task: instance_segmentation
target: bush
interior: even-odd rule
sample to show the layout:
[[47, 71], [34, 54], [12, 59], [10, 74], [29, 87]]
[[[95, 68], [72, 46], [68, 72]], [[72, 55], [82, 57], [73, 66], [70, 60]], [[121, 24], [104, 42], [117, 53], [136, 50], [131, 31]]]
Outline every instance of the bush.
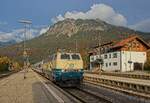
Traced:
[[11, 70], [19, 70], [20, 68], [20, 67], [19, 63], [9, 59], [8, 57], [1, 57], [0, 55], [0, 72], [9, 71], [9, 66]]
[[10, 64], [0, 64], [0, 72], [8, 71], [9, 65]]
[[0, 57], [0, 72], [7, 71], [8, 71], [9, 66], [9, 62], [10, 62], [9, 58], [5, 57]]

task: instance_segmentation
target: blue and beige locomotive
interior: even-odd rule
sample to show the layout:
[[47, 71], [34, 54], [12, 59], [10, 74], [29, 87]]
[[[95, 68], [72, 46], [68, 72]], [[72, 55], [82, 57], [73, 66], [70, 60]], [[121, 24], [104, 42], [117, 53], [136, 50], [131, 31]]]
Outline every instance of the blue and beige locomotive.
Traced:
[[69, 87], [73, 86], [77, 86], [82, 82], [83, 78], [83, 61], [81, 56], [80, 53], [57, 52], [58, 53], [54, 53], [54, 54], [49, 56], [49, 61], [43, 64], [43, 71], [45, 76], [57, 84], [61, 86], [69, 86]]

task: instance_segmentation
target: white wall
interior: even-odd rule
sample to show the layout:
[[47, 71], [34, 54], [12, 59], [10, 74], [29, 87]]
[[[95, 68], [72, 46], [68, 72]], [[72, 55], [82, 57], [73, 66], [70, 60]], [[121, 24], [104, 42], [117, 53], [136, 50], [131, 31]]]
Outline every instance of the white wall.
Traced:
[[[120, 51], [115, 52], [107, 53], [101, 55], [101, 56], [104, 61], [104, 65], [102, 67], [103, 70], [106, 71], [111, 71], [120, 70]], [[90, 56], [90, 62], [92, 62], [100, 57], [98, 56], [100, 55], [92, 55], [94, 56]], [[116, 53], [117, 53], [117, 58], [113, 58], [113, 54]], [[114, 62], [117, 62], [117, 65], [113, 65]], [[107, 55], [107, 59], [103, 57], [106, 55]], [[90, 64], [90, 69], [92, 69], [92, 67]], [[109, 66], [106, 66], [106, 62], [107, 64]], [[111, 54], [111, 58], [109, 57]], [[110, 64], [112, 65], [109, 65]]]
[[[128, 51], [121, 51], [121, 59], [122, 63], [121, 70], [122, 72], [127, 71], [133, 71], [134, 67], [134, 65], [132, 65], [136, 62], [145, 64], [143, 63], [145, 63], [147, 58], [146, 57], [146, 52], [138, 52], [130, 51], [132, 52]], [[128, 61], [132, 61], [134, 63], [129, 63]]]
[[99, 58], [99, 55], [94, 55], [90, 56], [90, 62], [92, 62]]
[[[101, 55], [101, 57], [102, 57], [104, 61], [104, 65], [102, 67], [103, 70], [106, 71], [110, 71], [121, 70], [122, 72], [129, 71], [133, 71], [134, 69], [134, 63], [143, 63], [144, 66], [144, 62], [145, 63], [147, 59], [146, 52], [140, 52], [130, 51], [132, 52], [128, 51], [118, 51], [116, 52], [106, 53]], [[100, 55], [92, 55], [94, 56], [90, 56], [90, 62], [92, 62], [100, 57], [98, 56]], [[117, 53], [117, 58], [113, 58], [113, 53]], [[113, 62], [117, 62], [117, 65], [115, 66], [114, 67]], [[107, 59], [104, 58], [104, 55], [107, 55]], [[90, 64], [90, 69], [93, 69], [91, 65]], [[111, 58], [109, 58], [109, 56], [111, 53]], [[129, 63], [129, 61], [132, 61], [132, 63]], [[109, 66], [106, 66], [106, 62], [108, 65]], [[111, 63], [111, 66], [108, 64]]]
[[[116, 52], [106, 53], [102, 55], [102, 56], [104, 60], [104, 64], [102, 68], [104, 71], [111, 71], [120, 70], [120, 52], [118, 52], [120, 51]], [[114, 58], [113, 55], [115, 53], [117, 54], [117, 58]], [[117, 62], [117, 65], [112, 64], [115, 62]], [[107, 59], [104, 58], [105, 55], [107, 55]], [[109, 66], [106, 66], [106, 62], [107, 64]], [[111, 57], [108, 56], [112, 55], [111, 56]]]

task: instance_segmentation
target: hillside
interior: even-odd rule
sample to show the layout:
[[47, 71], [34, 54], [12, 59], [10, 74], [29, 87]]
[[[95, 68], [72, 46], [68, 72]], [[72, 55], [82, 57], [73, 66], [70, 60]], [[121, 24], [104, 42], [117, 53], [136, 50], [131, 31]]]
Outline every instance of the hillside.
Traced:
[[[87, 52], [91, 46], [96, 45], [98, 42], [99, 37], [101, 41], [102, 42], [106, 42], [112, 40], [116, 40], [124, 38], [130, 35], [138, 34], [138, 35], [142, 37], [146, 40], [150, 40], [150, 37], [148, 33], [137, 32], [133, 30], [124, 27], [120, 27], [112, 25], [100, 20], [82, 20], [80, 19], [76, 20], [70, 19], [66, 19], [66, 20], [58, 22], [50, 27], [48, 31], [44, 34], [31, 40], [27, 41], [26, 45], [30, 50], [30, 60], [34, 63], [47, 57], [50, 53], [54, 52], [57, 48], [66, 48], [67, 50], [72, 49], [70, 50], [75, 50], [75, 41], [77, 41], [77, 43], [78, 51], [82, 53], [82, 55], [88, 55], [87, 54]], [[17, 60], [22, 60], [22, 43], [21, 43], [2, 48], [0, 48], [0, 55], [5, 55], [10, 56], [16, 59]], [[84, 57], [84, 59], [88, 59], [85, 56]]]
[[0, 47], [3, 47], [14, 44], [17, 42], [13, 40], [10, 41], [6, 42], [0, 42]]

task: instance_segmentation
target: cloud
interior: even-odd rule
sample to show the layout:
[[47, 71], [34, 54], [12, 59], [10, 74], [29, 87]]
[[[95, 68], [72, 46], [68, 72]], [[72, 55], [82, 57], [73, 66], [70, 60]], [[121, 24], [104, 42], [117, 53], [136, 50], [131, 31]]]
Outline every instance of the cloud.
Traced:
[[[13, 30], [10, 32], [0, 32], [0, 42], [4, 42], [13, 41], [11, 40], [18, 42], [20, 42], [24, 40], [24, 29], [22, 28], [20, 29]], [[26, 36], [26, 40], [28, 40], [38, 36], [41, 35], [47, 31], [49, 27], [43, 27], [45, 28], [38, 29], [34, 28], [33, 30], [33, 28], [29, 30], [31, 31], [27, 31]]]
[[[17, 29], [15, 30], [14, 30], [11, 32], [14, 37], [14, 39], [17, 41], [15, 42], [19, 42], [23, 40], [24, 40], [24, 33], [25, 33], [24, 29]], [[28, 40], [34, 38], [36, 36], [38, 36], [38, 32], [40, 32], [36, 29], [31, 29], [27, 31], [25, 35], [26, 35], [25, 38], [26, 36], [26, 40]]]
[[146, 19], [146, 20], [141, 21], [133, 25], [130, 25], [129, 28], [140, 31], [146, 32], [150, 32], [150, 19]]
[[13, 37], [14, 36], [10, 33], [8, 33], [0, 32], [0, 40], [1, 42], [5, 42], [10, 41]]
[[52, 17], [52, 22], [55, 23], [59, 21], [61, 21], [67, 18], [78, 19], [100, 19], [108, 23], [119, 26], [125, 26], [127, 25], [127, 21], [125, 17], [121, 14], [116, 12], [111, 6], [104, 4], [93, 4], [95, 5], [91, 6], [90, 10], [86, 11], [88, 12], [83, 12], [73, 11], [71, 12], [67, 11], [64, 15], [63, 17], [60, 13], [57, 17], [53, 18]]
[[48, 31], [49, 27], [44, 27], [46, 28], [42, 28], [39, 33], [40, 35], [46, 33]]

